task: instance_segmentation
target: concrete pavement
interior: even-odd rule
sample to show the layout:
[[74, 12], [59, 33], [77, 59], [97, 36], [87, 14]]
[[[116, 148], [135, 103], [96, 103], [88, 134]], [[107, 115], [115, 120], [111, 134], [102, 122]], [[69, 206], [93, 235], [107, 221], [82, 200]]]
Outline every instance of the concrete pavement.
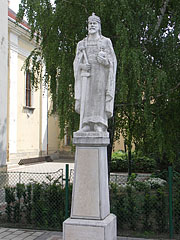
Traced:
[[[8, 169], [8, 172], [23, 172], [40, 173], [46, 173], [55, 172], [60, 169], [63, 169], [65, 172], [65, 166], [66, 164], [62, 162], [42, 162], [44, 163], [39, 163], [28, 165], [22, 165], [14, 167], [10, 167], [12, 168]], [[70, 169], [74, 169], [74, 163], [68, 163]]]
[[[63, 239], [63, 235], [62, 232], [48, 231], [39, 231], [28, 229], [24, 229], [6, 228], [0, 228], [0, 240], [61, 240]], [[117, 240], [146, 240], [142, 238], [121, 237], [117, 237]], [[154, 239], [150, 239], [148, 240], [152, 240]], [[84, 240], [86, 240], [85, 238]]]
[[0, 228], [0, 240], [36, 240], [62, 240], [62, 233], [60, 232], [41, 231], [30, 230], [24, 229], [4, 228]]

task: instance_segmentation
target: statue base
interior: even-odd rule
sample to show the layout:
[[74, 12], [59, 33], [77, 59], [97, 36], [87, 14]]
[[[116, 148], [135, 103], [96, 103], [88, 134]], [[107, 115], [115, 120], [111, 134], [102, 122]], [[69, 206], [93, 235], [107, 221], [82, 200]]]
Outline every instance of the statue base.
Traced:
[[68, 218], [63, 224], [63, 240], [76, 240], [74, 239], [83, 240], [117, 240], [116, 216], [112, 214], [110, 214], [103, 220], [94, 220], [74, 219]]
[[107, 132], [99, 133], [94, 132], [80, 133], [76, 132], [74, 135], [73, 141], [76, 146], [75, 163], [75, 167], [73, 189], [72, 201], [71, 214], [71, 218], [96, 219], [103, 219], [110, 214], [109, 197], [108, 177], [107, 156], [107, 146], [109, 143], [109, 136]]
[[109, 193], [108, 178], [107, 153], [107, 146], [109, 143], [109, 132], [76, 132], [73, 137], [73, 141], [76, 146], [74, 179], [71, 212], [71, 217], [63, 223], [63, 240], [70, 240], [115, 240], [117, 235], [116, 224], [116, 216], [110, 213]]

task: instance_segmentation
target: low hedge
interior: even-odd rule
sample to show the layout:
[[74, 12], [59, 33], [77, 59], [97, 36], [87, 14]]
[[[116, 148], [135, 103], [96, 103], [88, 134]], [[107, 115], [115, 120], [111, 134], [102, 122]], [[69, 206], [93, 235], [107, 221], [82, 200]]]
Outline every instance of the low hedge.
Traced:
[[[155, 159], [145, 156], [144, 156], [140, 153], [132, 152], [132, 170], [133, 172], [146, 173], [150, 173], [156, 170], [157, 167]], [[112, 159], [110, 167], [111, 167], [111, 172], [127, 172], [128, 170], [128, 154], [122, 151], [117, 151], [112, 154]]]

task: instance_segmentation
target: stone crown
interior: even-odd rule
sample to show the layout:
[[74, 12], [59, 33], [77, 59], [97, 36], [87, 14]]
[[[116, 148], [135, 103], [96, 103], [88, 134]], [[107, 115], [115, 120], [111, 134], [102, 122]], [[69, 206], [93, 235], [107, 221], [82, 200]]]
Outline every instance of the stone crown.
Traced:
[[89, 15], [88, 22], [91, 21], [95, 21], [99, 23], [101, 23], [100, 17], [96, 16], [95, 13], [91, 13], [93, 14], [90, 16]]

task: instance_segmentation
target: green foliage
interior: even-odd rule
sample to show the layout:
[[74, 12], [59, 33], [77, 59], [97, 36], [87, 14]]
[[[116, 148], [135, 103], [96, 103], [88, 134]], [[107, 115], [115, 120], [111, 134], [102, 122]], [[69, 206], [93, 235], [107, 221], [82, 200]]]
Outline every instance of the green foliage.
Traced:
[[167, 202], [167, 196], [166, 198], [165, 193], [163, 189], [162, 188], [158, 188], [156, 192], [156, 209], [155, 213], [157, 224], [157, 229], [159, 233], [164, 232], [167, 228], [167, 218], [168, 220], [167, 212], [164, 211], [165, 207], [166, 209], [167, 204], [168, 200]]
[[21, 204], [21, 199], [24, 194], [25, 190], [25, 185], [23, 184], [17, 183], [15, 191], [16, 193], [17, 201], [15, 202], [14, 209], [14, 222], [19, 222], [21, 219], [21, 213], [22, 209]]
[[112, 173], [113, 172], [127, 172], [128, 168], [128, 165], [127, 154], [121, 151], [117, 151], [119, 152], [114, 152], [112, 155], [112, 159], [110, 167]]
[[[176, 162], [180, 147], [180, 86], [179, 82], [180, 70], [180, 52], [178, 35], [180, 31], [180, 4], [178, 0], [169, 1], [155, 0], [157, 1], [146, 0], [142, 1], [120, 0], [72, 0], [66, 1], [60, 0], [56, 0], [53, 6], [49, 0], [21, 0], [18, 16], [20, 21], [26, 15], [31, 31], [31, 35], [39, 45], [31, 54], [26, 63], [26, 69], [32, 64], [32, 82], [37, 87], [39, 83], [39, 77], [44, 80], [48, 85], [52, 95], [53, 105], [53, 112], [57, 112], [59, 119], [59, 124], [61, 131], [60, 137], [64, 137], [64, 131], [67, 126], [71, 133], [78, 129], [79, 116], [74, 111], [74, 79], [72, 66], [75, 55], [76, 43], [87, 35], [86, 26], [88, 17], [93, 12], [100, 16], [102, 21], [102, 31], [104, 35], [111, 38], [113, 43], [118, 62], [117, 75], [114, 118], [110, 120], [109, 129], [111, 134], [115, 133], [114, 140], [119, 139], [121, 133], [130, 152], [133, 142], [138, 150], [139, 148], [145, 155], [149, 155], [153, 151], [159, 163], [159, 168], [164, 168], [170, 162]], [[46, 66], [44, 75], [42, 75], [42, 61]]]
[[117, 219], [118, 227], [119, 234], [126, 233], [134, 235], [133, 230], [137, 235], [137, 236], [141, 234], [141, 236], [152, 235], [156, 236], [161, 233], [166, 233], [167, 229], [168, 215], [168, 204], [167, 183], [162, 185], [161, 181], [157, 180], [156, 189], [153, 185], [149, 184], [148, 180], [142, 182], [137, 180], [136, 174], [132, 174], [127, 183], [123, 185], [119, 185], [115, 183], [111, 183], [110, 187], [110, 191], [111, 211], [117, 215]]
[[127, 217], [126, 200], [126, 195], [124, 193], [123, 188], [122, 191], [121, 191], [117, 184], [113, 183], [112, 182], [110, 186], [110, 190], [111, 208], [111, 212], [115, 214], [116, 214], [117, 218], [117, 224], [120, 229], [122, 229], [127, 222]]
[[32, 189], [32, 185], [30, 184], [26, 186], [26, 192], [25, 190], [23, 195], [24, 201], [24, 209], [26, 210], [24, 210], [27, 223], [30, 224], [31, 224], [32, 220], [31, 213], [32, 215], [32, 193], [31, 195]]
[[[35, 182], [26, 186], [23, 184], [17, 184], [15, 188], [5, 187], [5, 196], [7, 204], [6, 209], [7, 218], [8, 222], [19, 223], [23, 222], [29, 225], [27, 226], [32, 226], [36, 228], [55, 229], [62, 230], [62, 224], [65, 219], [65, 190], [63, 186], [59, 183], [59, 179], [55, 180], [49, 177], [46, 177], [50, 182], [41, 184]], [[70, 187], [70, 195], [72, 191], [72, 187]]]
[[136, 228], [137, 221], [138, 215], [136, 203], [136, 195], [134, 189], [130, 186], [128, 185], [126, 189], [127, 189], [127, 205], [128, 203], [127, 207], [128, 211], [127, 217], [129, 220], [128, 225], [129, 223], [130, 229], [135, 230]]
[[44, 190], [42, 185], [38, 183], [36, 183], [35, 185], [34, 183], [33, 189], [32, 206], [33, 208], [32, 213], [32, 217], [39, 228], [39, 226], [47, 226], [47, 207], [48, 207], [45, 202], [46, 200], [47, 199], [43, 198], [43, 194]]
[[175, 233], [180, 233], [180, 220], [179, 222], [180, 216], [180, 172], [179, 174], [178, 172], [174, 174], [174, 184], [173, 188], [174, 190], [173, 199], [174, 205], [173, 203], [174, 211], [174, 223]]
[[13, 206], [14, 201], [15, 203], [15, 189], [11, 187], [6, 187], [5, 190], [5, 201], [7, 202], [6, 211], [8, 221], [11, 222], [12, 218]]
[[143, 221], [143, 228], [145, 231], [149, 231], [152, 230], [152, 221], [151, 217], [153, 210], [153, 205], [155, 204], [155, 200], [151, 193], [149, 188], [145, 188], [144, 193], [144, 201], [142, 207], [142, 212], [144, 216]]
[[[133, 152], [132, 155], [132, 171], [135, 172], [143, 173], [148, 172], [148, 173], [153, 172], [156, 168], [156, 163], [155, 159], [145, 156], [141, 155], [143, 154], [138, 152]], [[128, 157], [126, 153], [122, 151], [117, 151], [112, 154], [111, 170], [113, 172], [127, 172], [128, 170]]]

